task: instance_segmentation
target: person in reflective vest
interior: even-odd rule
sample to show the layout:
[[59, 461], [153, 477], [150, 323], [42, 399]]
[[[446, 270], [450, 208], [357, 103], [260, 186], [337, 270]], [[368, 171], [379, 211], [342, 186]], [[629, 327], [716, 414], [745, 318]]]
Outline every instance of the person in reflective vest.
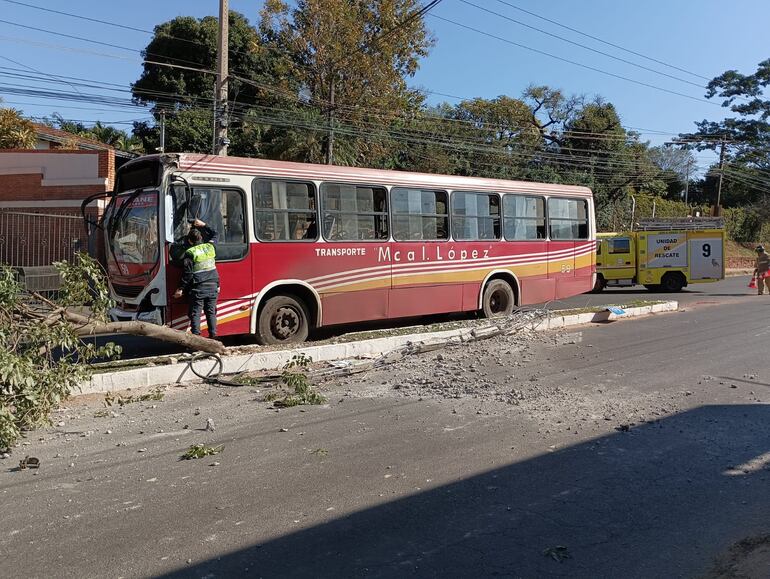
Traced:
[[206, 225], [203, 221], [196, 219], [193, 223], [187, 237], [188, 247], [183, 256], [183, 273], [180, 285], [173, 297], [179, 298], [185, 295], [189, 302], [188, 314], [190, 322], [191, 332], [196, 335], [200, 335], [200, 322], [201, 312], [205, 314], [208, 330], [209, 338], [217, 338], [216, 306], [219, 290], [219, 277], [216, 267], [216, 253], [215, 246], [217, 233]]

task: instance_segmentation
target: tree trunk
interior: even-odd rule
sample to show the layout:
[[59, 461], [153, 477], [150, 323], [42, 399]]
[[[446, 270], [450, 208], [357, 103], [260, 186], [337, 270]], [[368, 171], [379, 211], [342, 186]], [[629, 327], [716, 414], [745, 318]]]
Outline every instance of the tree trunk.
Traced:
[[205, 352], [217, 354], [223, 354], [227, 351], [221, 342], [167, 327], [140, 321], [116, 322], [95, 322], [84, 316], [66, 311], [62, 312], [66, 319], [75, 325], [79, 336], [91, 336], [97, 334], [112, 334], [116, 333], [145, 336], [164, 341], [178, 344], [182, 346]]

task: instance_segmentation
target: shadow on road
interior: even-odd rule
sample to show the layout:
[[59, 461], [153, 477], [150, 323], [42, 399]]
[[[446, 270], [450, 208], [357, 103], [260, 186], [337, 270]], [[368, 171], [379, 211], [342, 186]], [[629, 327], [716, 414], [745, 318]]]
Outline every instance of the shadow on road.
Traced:
[[740, 540], [770, 532], [770, 470], [770, 405], [738, 405], [702, 407], [563, 449], [367, 509], [171, 573], [168, 578], [216, 576], [307, 577], [696, 577], [706, 572], [715, 557]]

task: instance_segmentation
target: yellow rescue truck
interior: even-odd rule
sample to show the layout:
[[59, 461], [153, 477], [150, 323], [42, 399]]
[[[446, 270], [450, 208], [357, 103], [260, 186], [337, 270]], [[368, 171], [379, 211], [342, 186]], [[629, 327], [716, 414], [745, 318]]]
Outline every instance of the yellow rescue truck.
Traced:
[[593, 292], [600, 292], [607, 287], [627, 287], [639, 284], [652, 291], [677, 292], [691, 283], [713, 282], [723, 279], [725, 274], [725, 234], [722, 220], [718, 218], [686, 218], [680, 219], [654, 219], [640, 222], [634, 231], [622, 233], [601, 233], [597, 235], [596, 283]]

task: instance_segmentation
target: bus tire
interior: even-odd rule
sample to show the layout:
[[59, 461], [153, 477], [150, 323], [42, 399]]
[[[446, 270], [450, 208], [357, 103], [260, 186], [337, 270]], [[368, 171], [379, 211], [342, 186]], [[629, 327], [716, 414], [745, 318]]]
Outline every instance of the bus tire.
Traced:
[[686, 285], [686, 281], [683, 275], [679, 272], [667, 272], [661, 279], [661, 287], [662, 291], [669, 293], [679, 292]]
[[489, 318], [499, 316], [507, 316], [513, 313], [516, 306], [515, 294], [513, 289], [509, 283], [501, 279], [493, 279], [485, 287], [482, 299], [482, 312], [485, 318]]
[[307, 307], [302, 300], [292, 295], [277, 295], [268, 299], [261, 308], [257, 322], [257, 331], [256, 340], [263, 345], [300, 343], [307, 339], [309, 332], [309, 323], [310, 317]]
[[602, 274], [597, 274], [596, 281], [594, 286], [590, 292], [596, 294], [601, 293], [605, 289], [607, 284]]

